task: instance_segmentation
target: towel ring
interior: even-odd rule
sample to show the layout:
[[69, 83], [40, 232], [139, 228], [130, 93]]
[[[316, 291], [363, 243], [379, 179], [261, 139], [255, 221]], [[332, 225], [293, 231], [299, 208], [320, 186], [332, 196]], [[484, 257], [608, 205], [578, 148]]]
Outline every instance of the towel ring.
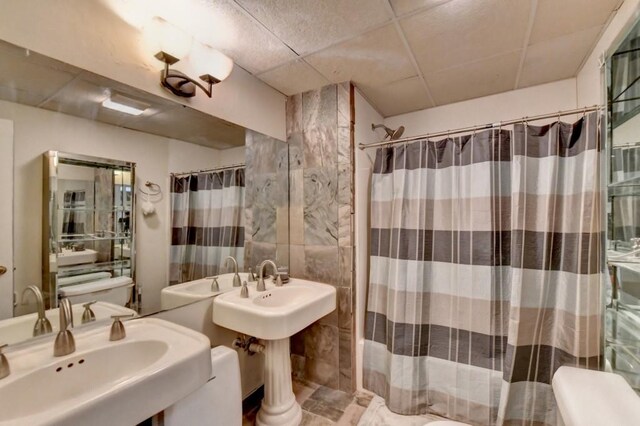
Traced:
[[146, 191], [139, 187], [138, 190], [142, 193], [148, 196], [154, 196], [161, 195], [162, 191], [161, 186], [157, 184], [150, 181], [146, 181], [144, 185], [149, 190], [147, 191]]

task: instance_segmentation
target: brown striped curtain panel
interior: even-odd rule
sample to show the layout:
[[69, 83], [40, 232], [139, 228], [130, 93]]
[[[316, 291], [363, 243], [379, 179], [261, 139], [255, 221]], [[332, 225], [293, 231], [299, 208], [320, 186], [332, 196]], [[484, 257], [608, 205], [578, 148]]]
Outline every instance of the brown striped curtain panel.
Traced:
[[172, 230], [170, 254], [170, 284], [176, 284], [222, 273], [223, 261], [228, 256], [236, 257], [241, 268], [244, 260], [244, 207], [245, 173], [244, 167], [221, 171], [197, 173], [186, 176], [171, 176], [171, 216]]
[[364, 387], [383, 397], [391, 410], [401, 414], [434, 413], [473, 424], [553, 425], [556, 421], [556, 408], [550, 382], [554, 373], [562, 364], [598, 369], [601, 355], [601, 289], [605, 278], [602, 125], [600, 116], [593, 112], [573, 124], [558, 122], [547, 126], [517, 125], [512, 130], [496, 129], [439, 141], [422, 141], [377, 149], [372, 181], [370, 278], [365, 330]]

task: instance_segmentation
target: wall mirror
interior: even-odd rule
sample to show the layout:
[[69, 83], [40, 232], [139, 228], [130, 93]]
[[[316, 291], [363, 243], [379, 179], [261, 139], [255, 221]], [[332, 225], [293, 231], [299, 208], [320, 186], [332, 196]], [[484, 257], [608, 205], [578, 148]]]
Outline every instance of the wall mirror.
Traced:
[[[98, 321], [110, 321], [111, 314], [129, 312], [145, 316], [205, 299], [232, 288], [235, 264], [228, 257], [236, 258], [240, 276], [245, 280], [248, 269], [269, 258], [280, 266], [288, 267], [288, 226], [276, 228], [276, 222], [288, 225], [288, 146], [284, 142], [209, 115], [164, 97], [154, 95], [0, 40], [0, 126], [0, 170], [12, 170], [0, 187], [5, 200], [13, 199], [0, 233], [8, 237], [0, 263], [9, 271], [0, 276], [0, 343], [14, 344], [49, 332], [37, 330], [36, 324], [42, 315], [50, 322], [52, 333], [58, 328], [57, 302], [61, 296], [71, 298], [76, 328], [81, 326], [87, 303]], [[104, 106], [106, 100], [115, 100], [142, 110], [136, 116]]]
[[608, 99], [608, 140], [607, 153], [609, 158], [608, 171], [608, 248], [607, 257], [611, 280], [605, 296], [606, 309], [605, 320], [605, 368], [623, 376], [636, 391], [640, 392], [640, 113], [640, 22], [636, 22], [620, 42], [610, 53], [607, 60], [606, 75]]

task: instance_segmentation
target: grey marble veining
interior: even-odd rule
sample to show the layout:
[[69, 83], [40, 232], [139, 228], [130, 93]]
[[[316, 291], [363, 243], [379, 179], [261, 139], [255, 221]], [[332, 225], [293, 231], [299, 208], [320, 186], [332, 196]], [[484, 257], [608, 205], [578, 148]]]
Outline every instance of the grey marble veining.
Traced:
[[[289, 213], [290, 275], [339, 286], [338, 298], [339, 308], [292, 338], [292, 362], [294, 375], [335, 389], [352, 390], [352, 332], [351, 306], [353, 299], [351, 284], [351, 260], [353, 251], [351, 237], [352, 215], [352, 190], [351, 115], [350, 83], [332, 85], [287, 98], [287, 139], [289, 146]], [[323, 402], [312, 401], [307, 403], [310, 410], [318, 411], [324, 408]], [[362, 407], [358, 406], [354, 415], [358, 418]], [[325, 413], [330, 417], [336, 413]]]
[[302, 93], [302, 119], [303, 129], [309, 129], [317, 126], [320, 124], [332, 127], [337, 127], [337, 89], [336, 85], [329, 85], [318, 89]]
[[352, 373], [353, 351], [351, 333], [349, 329], [339, 329], [339, 390], [350, 391], [353, 389], [353, 377]]
[[289, 168], [291, 171], [295, 170], [302, 169], [304, 165], [303, 136], [302, 131], [297, 133], [293, 134], [288, 137], [289, 157]]
[[304, 208], [305, 244], [314, 245], [337, 245], [338, 240], [338, 236], [337, 171], [336, 169], [322, 168], [304, 170]]
[[337, 148], [337, 126], [318, 125], [310, 128], [305, 128], [303, 135], [304, 165], [305, 169], [326, 167], [327, 168], [335, 168], [338, 159]]
[[288, 97], [286, 103], [286, 134], [288, 135], [303, 131], [302, 130], [302, 94], [297, 94]]
[[[94, 171], [94, 186], [95, 190], [94, 197], [95, 217], [94, 231], [111, 231], [115, 229], [111, 212], [113, 208], [114, 198], [114, 179], [113, 170], [108, 169], [96, 168]], [[97, 262], [104, 262], [112, 260], [111, 255], [111, 241], [96, 241], [93, 246], [97, 253]]]
[[338, 246], [313, 246], [305, 245], [305, 274], [307, 278], [321, 282], [338, 286], [339, 282], [338, 251]]
[[245, 162], [246, 166], [245, 181], [245, 257], [247, 261], [245, 267], [253, 267], [262, 260], [269, 259], [275, 260], [280, 265], [289, 265], [289, 230], [288, 193], [289, 159], [287, 143], [247, 129], [246, 134], [246, 147]]
[[350, 89], [350, 83], [348, 82], [337, 84], [337, 101], [338, 121], [339, 119], [338, 125], [345, 125], [342, 123], [349, 122], [351, 118], [351, 114]]
[[277, 185], [275, 173], [255, 175], [253, 185], [248, 192], [253, 193], [252, 220], [251, 240], [259, 242], [265, 242], [276, 243], [276, 223], [277, 193], [282, 190]]
[[351, 134], [349, 126], [339, 126], [337, 130], [337, 159], [338, 163], [350, 164], [351, 160]]
[[283, 142], [271, 137], [249, 130], [246, 133], [247, 148], [245, 162], [255, 176], [268, 173], [276, 173], [278, 166], [278, 155], [279, 147]]
[[337, 364], [338, 360], [338, 341], [339, 333], [337, 327], [323, 324], [316, 322], [309, 327], [304, 334], [305, 350], [305, 356], [311, 358], [320, 359], [326, 362]]

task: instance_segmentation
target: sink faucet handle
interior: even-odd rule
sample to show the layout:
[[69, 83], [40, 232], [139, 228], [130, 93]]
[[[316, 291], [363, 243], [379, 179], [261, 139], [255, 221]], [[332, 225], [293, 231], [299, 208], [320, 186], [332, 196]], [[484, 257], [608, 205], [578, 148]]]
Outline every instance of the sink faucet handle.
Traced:
[[124, 339], [126, 336], [126, 332], [123, 324], [121, 320], [123, 318], [133, 317], [133, 314], [122, 314], [118, 315], [112, 315], [111, 318], [114, 319], [110, 332], [110, 336], [109, 341], [116, 341]]
[[255, 274], [253, 272], [252, 268], [249, 268], [248, 271], [248, 281], [251, 282], [255, 282], [257, 280]]
[[247, 281], [244, 281], [242, 284], [240, 295], [241, 298], [249, 298], [249, 290], [247, 285]]
[[217, 276], [214, 276], [212, 280], [211, 286], [211, 290], [212, 292], [216, 292], [220, 291], [219, 284], [217, 278]]
[[91, 322], [96, 321], [96, 317], [94, 312], [92, 311], [91, 306], [97, 302], [96, 300], [89, 302], [82, 305], [84, 307], [84, 311], [82, 317], [81, 323], [84, 324]]
[[2, 351], [4, 348], [8, 346], [8, 344], [3, 344], [1, 345], [0, 346], [0, 379], [7, 377], [10, 373], [10, 368], [8, 360]]

